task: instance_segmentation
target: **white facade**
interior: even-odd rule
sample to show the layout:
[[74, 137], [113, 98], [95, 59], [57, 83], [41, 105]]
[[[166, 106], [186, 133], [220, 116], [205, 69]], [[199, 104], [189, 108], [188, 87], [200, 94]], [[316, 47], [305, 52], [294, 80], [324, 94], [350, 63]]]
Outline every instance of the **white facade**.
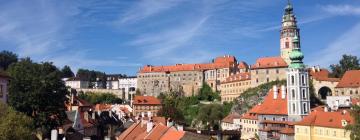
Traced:
[[2, 102], [6, 104], [7, 103], [8, 93], [8, 78], [2, 77], [0, 77], [0, 102]]
[[76, 80], [68, 79], [70, 80], [66, 80], [65, 83], [66, 86], [76, 89], [87, 88], [89, 88], [89, 83], [88, 81]]
[[305, 116], [309, 114], [310, 110], [310, 105], [309, 84], [309, 77], [308, 73], [306, 69], [301, 69], [289, 68], [287, 72], [287, 87], [288, 95], [287, 93], [288, 99], [288, 110], [289, 120], [292, 121], [299, 121]]
[[351, 97], [349, 96], [327, 96], [326, 102], [327, 104], [331, 109], [332, 110], [336, 110], [340, 107], [351, 107]]
[[137, 85], [137, 78], [135, 77], [130, 77], [128, 78], [119, 78], [119, 89], [122, 90], [123, 94], [123, 97], [129, 100], [131, 100], [131, 97], [133, 97], [129, 95], [134, 94], [135, 94], [135, 92]]

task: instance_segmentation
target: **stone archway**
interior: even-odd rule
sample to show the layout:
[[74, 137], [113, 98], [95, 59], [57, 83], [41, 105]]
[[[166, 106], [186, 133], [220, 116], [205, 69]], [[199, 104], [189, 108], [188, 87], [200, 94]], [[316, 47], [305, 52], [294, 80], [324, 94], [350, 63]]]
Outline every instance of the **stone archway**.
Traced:
[[330, 88], [326, 86], [322, 87], [318, 90], [318, 97], [322, 100], [326, 100], [326, 96], [331, 96], [332, 94], [332, 92]]

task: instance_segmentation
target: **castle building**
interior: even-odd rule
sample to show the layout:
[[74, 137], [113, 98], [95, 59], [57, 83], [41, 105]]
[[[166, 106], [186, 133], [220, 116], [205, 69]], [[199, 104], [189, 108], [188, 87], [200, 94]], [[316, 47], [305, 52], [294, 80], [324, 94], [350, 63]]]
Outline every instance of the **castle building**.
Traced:
[[278, 80], [282, 80], [286, 79], [286, 71], [288, 67], [288, 65], [284, 60], [283, 58], [279, 57], [263, 57], [257, 59], [255, 65], [254, 63], [251, 67], [250, 73], [251, 71], [251, 87], [256, 87], [262, 84], [268, 83], [269, 82]]
[[337, 85], [336, 84], [335, 91], [335, 95], [338, 96], [344, 96], [342, 95], [350, 96], [356, 98], [360, 98], [360, 93], [359, 95], [360, 89], [360, 70], [350, 70], [346, 72], [345, 73]]
[[295, 47], [292, 42], [293, 42], [294, 37], [297, 36], [299, 39], [300, 37], [300, 30], [297, 26], [297, 22], [296, 17], [293, 12], [293, 8], [289, 1], [286, 7], [285, 6], [285, 11], [283, 16], [282, 19], [282, 27], [280, 33], [280, 42], [281, 58], [282, 58], [288, 63], [286, 64], [290, 64], [290, 60], [289, 56], [291, 52]]
[[155, 66], [147, 65], [140, 69], [137, 76], [137, 87], [142, 94], [147, 95], [153, 96], [157, 96], [161, 93], [165, 93], [173, 91], [179, 92], [186, 96], [190, 96], [196, 94], [198, 90], [202, 87], [203, 83], [205, 82], [215, 91], [219, 90], [220, 83], [226, 80], [226, 78], [235, 73], [239, 71], [239, 66], [242, 71], [247, 71], [246, 65], [241, 63], [238, 64], [236, 59], [234, 56], [226, 55], [224, 56], [218, 57], [213, 60], [212, 63], [196, 64], [180, 64], [164, 66]]

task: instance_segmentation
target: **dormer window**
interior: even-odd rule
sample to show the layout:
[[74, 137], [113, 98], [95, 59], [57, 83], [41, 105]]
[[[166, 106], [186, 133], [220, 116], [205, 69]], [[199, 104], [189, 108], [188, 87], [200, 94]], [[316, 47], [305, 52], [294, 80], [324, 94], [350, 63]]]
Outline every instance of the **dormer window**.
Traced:
[[341, 120], [342, 125], [344, 128], [347, 124], [347, 121], [345, 120]]

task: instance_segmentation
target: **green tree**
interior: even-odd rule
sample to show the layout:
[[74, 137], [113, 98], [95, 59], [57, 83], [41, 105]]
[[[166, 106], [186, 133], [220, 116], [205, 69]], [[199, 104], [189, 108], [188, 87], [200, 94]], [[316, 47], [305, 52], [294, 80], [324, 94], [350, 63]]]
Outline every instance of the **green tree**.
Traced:
[[355, 70], [360, 69], [359, 60], [357, 57], [358, 56], [347, 55], [343, 55], [341, 61], [340, 59], [339, 64], [334, 64], [330, 65], [331, 72], [332, 70], [331, 76], [338, 78], [341, 78], [346, 71], [351, 70]]
[[29, 140], [34, 139], [34, 137], [32, 133], [32, 125], [33, 123], [31, 118], [27, 116], [22, 113], [16, 111], [10, 107], [0, 102], [0, 140], [9, 140], [13, 139], [14, 140]]
[[101, 103], [110, 104], [120, 104], [124, 101], [115, 95], [111, 93], [99, 93], [91, 92], [87, 92], [85, 93], [81, 93], [77, 96], [80, 96], [78, 97], [85, 100], [91, 103], [92, 104], [97, 104]]
[[62, 78], [67, 78], [74, 77], [74, 74], [71, 69], [68, 65], [65, 65], [61, 70], [62, 74]]
[[169, 96], [166, 96], [162, 101], [163, 107], [159, 110], [158, 115], [161, 116], [168, 118], [170, 118], [177, 122], [183, 122], [184, 119], [182, 114], [180, 110], [178, 109], [176, 105], [176, 101], [177, 99], [173, 97]]
[[205, 82], [199, 91], [199, 95], [198, 93], [199, 100], [215, 101], [213, 100], [217, 99], [215, 100], [220, 100], [220, 96], [218, 92], [214, 92], [210, 86], [206, 83]]
[[223, 111], [223, 107], [219, 104], [211, 104], [207, 105], [204, 105], [200, 107], [198, 114], [196, 119], [202, 122], [202, 124], [206, 124], [204, 125], [209, 129], [213, 128], [220, 125], [219, 124], [220, 120], [224, 117]]
[[360, 140], [360, 114], [359, 116], [360, 112], [360, 106], [358, 105], [353, 105], [352, 108], [351, 112], [350, 112], [352, 117], [354, 118], [354, 123], [346, 126], [346, 130], [351, 132], [350, 136], [351, 140]]
[[0, 52], [0, 70], [7, 70], [7, 68], [11, 65], [9, 64], [16, 63], [18, 60], [18, 56], [16, 54], [9, 51], [4, 51], [6, 50]]
[[9, 67], [8, 72], [12, 78], [9, 87], [9, 104], [13, 107], [18, 111], [23, 113], [33, 118], [34, 122], [33, 125], [36, 129], [38, 135], [43, 135], [47, 136], [50, 132], [50, 130], [57, 127], [61, 125], [66, 118], [65, 109], [65, 104], [64, 104], [67, 100], [66, 96], [68, 92], [61, 78], [61, 72], [53, 64], [48, 62], [40, 63], [41, 64], [32, 62], [29, 58], [25, 58], [14, 64]]

